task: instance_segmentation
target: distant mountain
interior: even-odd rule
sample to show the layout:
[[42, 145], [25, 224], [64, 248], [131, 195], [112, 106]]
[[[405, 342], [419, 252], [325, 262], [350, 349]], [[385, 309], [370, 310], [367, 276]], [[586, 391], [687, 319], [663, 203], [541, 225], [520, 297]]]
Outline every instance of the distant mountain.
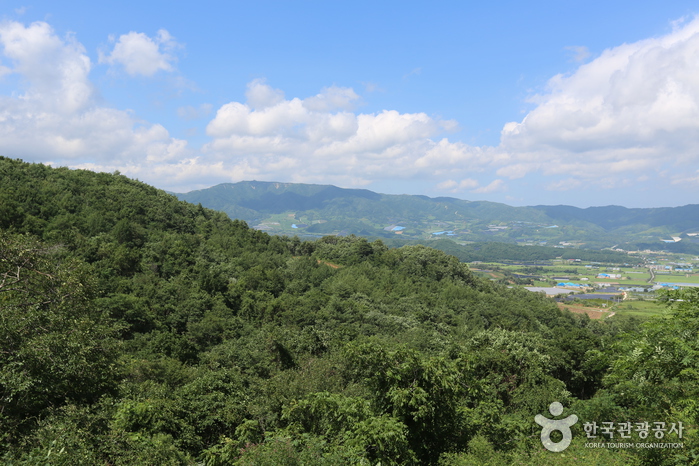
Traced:
[[291, 211], [302, 211], [326, 208], [329, 203], [339, 199], [367, 199], [376, 201], [381, 200], [382, 195], [364, 189], [344, 189], [329, 185], [321, 185], [286, 183], [260, 182], [252, 181], [232, 184], [222, 184], [203, 190], [194, 191], [184, 194], [175, 194], [180, 199], [192, 203], [199, 203], [212, 206], [211, 208], [229, 213], [235, 212], [237, 217], [247, 220], [252, 220], [263, 214], [276, 214]]
[[580, 220], [592, 223], [610, 231], [631, 226], [645, 225], [649, 228], [658, 227], [667, 227], [676, 232], [694, 232], [699, 226], [699, 205], [693, 204], [679, 207], [649, 208], [629, 208], [618, 206], [591, 207], [584, 209], [565, 205], [551, 206], [535, 206], [534, 208], [543, 212], [550, 218], [564, 222]]
[[[386, 195], [363, 189], [345, 189], [330, 185], [246, 181], [222, 184], [209, 188], [176, 195], [179, 199], [224, 212], [231, 217], [245, 220], [255, 228], [277, 234], [300, 235], [354, 234], [368, 236], [414, 239], [420, 240], [446, 238], [458, 241], [499, 241], [523, 244], [599, 248], [620, 244], [629, 250], [641, 245], [652, 245], [656, 249], [686, 249], [695, 237], [686, 234], [699, 231], [699, 204], [670, 208], [631, 209], [618, 206], [580, 208], [569, 206], [548, 206], [514, 207], [499, 203], [483, 201], [470, 201], [447, 197], [430, 198], [418, 195]], [[662, 242], [672, 236], [680, 237], [686, 242], [682, 246]]]
[[[501, 204], [489, 202], [473, 202], [447, 197], [430, 198], [426, 196], [410, 195], [389, 195], [376, 193], [365, 189], [347, 189], [329, 185], [243, 181], [244, 182], [222, 184], [206, 189], [175, 195], [180, 199], [189, 202], [207, 204], [218, 210], [237, 209], [243, 208], [251, 213], [250, 219], [259, 214], [276, 214], [291, 211], [342, 209], [349, 207], [356, 209], [355, 213], [372, 216], [385, 213], [388, 218], [413, 214], [412, 209], [417, 208], [422, 213], [433, 213], [451, 218], [467, 215], [488, 219], [494, 219], [503, 214], [514, 214], [516, 208]], [[448, 206], [455, 206], [456, 210], [453, 214]], [[442, 208], [448, 211], [444, 214], [440, 213]], [[536, 215], [533, 211], [528, 215]]]

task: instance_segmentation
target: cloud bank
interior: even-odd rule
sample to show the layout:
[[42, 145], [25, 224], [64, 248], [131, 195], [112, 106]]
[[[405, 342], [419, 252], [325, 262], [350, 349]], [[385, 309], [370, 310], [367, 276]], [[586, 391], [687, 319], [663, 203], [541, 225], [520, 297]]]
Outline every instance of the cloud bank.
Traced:
[[205, 131], [213, 139], [202, 148], [203, 158], [216, 161], [228, 169], [233, 179], [284, 179], [292, 181], [334, 183], [345, 185], [366, 185], [381, 178], [408, 179], [416, 177], [434, 177], [459, 165], [470, 165], [472, 170], [480, 170], [490, 162], [483, 150], [434, 136], [453, 130], [457, 126], [455, 121], [438, 119], [422, 113], [402, 113], [392, 110], [369, 114], [356, 113], [351, 110], [361, 101], [353, 89], [333, 86], [324, 89], [316, 95], [303, 99], [287, 99], [281, 90], [273, 88], [262, 80], [255, 80], [248, 84], [246, 103], [231, 102], [221, 106]]
[[[507, 123], [503, 128], [500, 150], [507, 154], [507, 165], [497, 170], [499, 175], [515, 179], [536, 171], [544, 175], [567, 177], [573, 185], [586, 181], [609, 187], [619, 186], [630, 183], [642, 173], [652, 172], [679, 184], [688, 168], [696, 170], [699, 159], [699, 46], [699, 18], [686, 23], [678, 26], [669, 34], [605, 50], [599, 57], [581, 66], [571, 75], [556, 75], [548, 83], [548, 92], [530, 99], [538, 105], [520, 122]], [[549, 189], [560, 189], [561, 182], [552, 182]]]
[[186, 141], [174, 139], [163, 126], [138, 120], [127, 111], [100, 106], [97, 101], [95, 88], [89, 78], [92, 64], [83, 46], [71, 34], [61, 39], [46, 22], [35, 22], [28, 26], [15, 22], [0, 23], [0, 45], [4, 62], [10, 64], [5, 71], [6, 75], [16, 74], [22, 78], [25, 87], [15, 94], [0, 96], [0, 148], [2, 155], [55, 164], [97, 169], [124, 169], [146, 163], [159, 163], [178, 160], [188, 153]]
[[[696, 190], [699, 175], [699, 18], [675, 23], [668, 34], [608, 49], [591, 60], [584, 46], [569, 47], [577, 60], [590, 59], [570, 74], [551, 77], [544, 92], [529, 98], [534, 107], [521, 121], [504, 123], [498, 147], [475, 147], [455, 139], [458, 122], [422, 113], [402, 113], [392, 109], [362, 114], [363, 99], [353, 88], [331, 85], [308, 97], [289, 97], [260, 78], [248, 83], [244, 102], [231, 101], [216, 107], [205, 103], [181, 106], [175, 112], [182, 120], [206, 122], [206, 138], [200, 147], [190, 147], [186, 139], [173, 138], [163, 125], [141, 120], [128, 110], [112, 108], [100, 103], [90, 75], [93, 65], [83, 45], [71, 34], [60, 38], [45, 21], [26, 25], [16, 22], [0, 22], [0, 81], [16, 80], [22, 87], [0, 98], [0, 154], [24, 159], [97, 170], [118, 170], [164, 188], [185, 191], [219, 183], [248, 179], [330, 183], [346, 186], [366, 186], [395, 181], [431, 183], [437, 193], [495, 194], [526, 184], [552, 192], [646, 186], [651, 183]], [[181, 47], [166, 30], [160, 30], [155, 37], [133, 31], [112, 39], [111, 51], [98, 53], [98, 64], [125, 72], [127, 77], [147, 78], [175, 71], [175, 50]]]

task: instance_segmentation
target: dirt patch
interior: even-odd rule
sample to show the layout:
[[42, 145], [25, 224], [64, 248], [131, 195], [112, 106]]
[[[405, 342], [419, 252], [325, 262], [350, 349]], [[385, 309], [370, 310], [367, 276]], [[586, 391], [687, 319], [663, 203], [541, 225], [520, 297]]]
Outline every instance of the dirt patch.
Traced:
[[580, 306], [569, 305], [558, 303], [559, 308], [562, 309], [568, 310], [573, 313], [586, 314], [592, 319], [601, 319], [609, 314], [609, 312], [604, 310]]
[[317, 263], [320, 264], [324, 264], [332, 268], [336, 269], [340, 268], [340, 265], [334, 264], [326, 261], [318, 260], [317, 259]]

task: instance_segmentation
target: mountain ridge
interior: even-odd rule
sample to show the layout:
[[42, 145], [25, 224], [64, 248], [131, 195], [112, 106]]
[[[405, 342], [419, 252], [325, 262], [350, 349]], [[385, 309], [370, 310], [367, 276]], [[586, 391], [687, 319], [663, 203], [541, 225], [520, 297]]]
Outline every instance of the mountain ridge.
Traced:
[[[639, 244], [668, 245], [661, 240], [673, 236], [682, 236], [691, 242], [695, 239], [685, 234], [699, 231], [699, 203], [676, 207], [630, 208], [614, 205], [582, 208], [564, 205], [543, 205], [516, 207], [489, 201], [472, 201], [442, 196], [380, 194], [366, 189], [350, 189], [329, 185], [252, 181], [242, 181], [237, 183], [226, 183], [186, 193], [172, 193], [180, 199], [224, 212], [232, 218], [240, 218], [261, 229], [280, 234], [302, 233], [312, 234], [358, 234], [385, 237], [401, 234], [406, 237], [428, 239], [442, 231], [460, 241], [499, 241], [532, 244], [583, 242], [589, 247], [600, 248], [624, 242], [629, 249]], [[402, 227], [397, 232], [389, 229], [397, 226]]]

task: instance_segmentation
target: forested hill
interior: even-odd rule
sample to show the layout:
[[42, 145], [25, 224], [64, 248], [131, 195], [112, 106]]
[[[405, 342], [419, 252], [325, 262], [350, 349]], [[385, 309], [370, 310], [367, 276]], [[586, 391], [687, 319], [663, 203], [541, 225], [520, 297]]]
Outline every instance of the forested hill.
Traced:
[[421, 245], [390, 249], [381, 242], [354, 237], [328, 237], [312, 242], [265, 234], [215, 211], [178, 201], [176, 197], [120, 175], [51, 168], [0, 157], [0, 463], [16, 465], [258, 464], [321, 465], [356, 464], [566, 464], [565, 459], [542, 449], [535, 414], [548, 415], [548, 405], [557, 400], [583, 420], [601, 422], [610, 420], [684, 422], [685, 450], [587, 451], [581, 421], [574, 428], [574, 441], [566, 455], [592, 457], [597, 464], [682, 464], [699, 453], [696, 435], [699, 359], [697, 295], [684, 291], [676, 316], [640, 326], [633, 320], [594, 321], [564, 312], [544, 296], [478, 279], [458, 259]]
[[[444, 233], [457, 240], [557, 244], [561, 242], [583, 242], [585, 247], [596, 249], [620, 244], [627, 250], [649, 247], [653, 249], [668, 248], [699, 252], [699, 240], [686, 234], [699, 232], [699, 205], [665, 208], [630, 209], [618, 206], [592, 207], [584, 209], [568, 206], [549, 206], [515, 207], [488, 201], [469, 201], [446, 197], [430, 198], [426, 196], [380, 194], [364, 189], [344, 189], [329, 185], [321, 185], [248, 181], [222, 184], [209, 188], [176, 195], [181, 199], [225, 212], [231, 217], [245, 220], [258, 228], [279, 234], [353, 234], [377, 237], [393, 237], [397, 234], [410, 239], [429, 239]], [[660, 240], [672, 236], [682, 237], [685, 244], [670, 246]]]
[[632, 228], [645, 230], [651, 228], [668, 228], [677, 232], [694, 232], [699, 229], [699, 204], [693, 204], [677, 207], [647, 208], [628, 208], [614, 205], [599, 207], [591, 207], [583, 209], [571, 206], [558, 205], [554, 206], [535, 206], [531, 208], [541, 211], [554, 221], [566, 222], [575, 221], [583, 221], [592, 223], [609, 231], [625, 228]]
[[180, 199], [227, 213], [232, 218], [244, 219], [253, 226], [279, 234], [355, 234], [365, 236], [388, 237], [395, 236], [391, 228], [402, 225], [401, 234], [411, 238], [429, 237], [431, 232], [446, 228], [456, 230], [471, 237], [481, 237], [480, 229], [487, 226], [489, 222], [512, 221], [522, 222], [527, 221], [549, 224], [548, 218], [540, 212], [532, 209], [511, 207], [503, 204], [483, 201], [473, 202], [448, 197], [430, 198], [426, 196], [394, 195], [379, 194], [365, 189], [344, 189], [329, 185], [321, 185], [251, 181], [221, 184], [210, 188], [177, 195]]

